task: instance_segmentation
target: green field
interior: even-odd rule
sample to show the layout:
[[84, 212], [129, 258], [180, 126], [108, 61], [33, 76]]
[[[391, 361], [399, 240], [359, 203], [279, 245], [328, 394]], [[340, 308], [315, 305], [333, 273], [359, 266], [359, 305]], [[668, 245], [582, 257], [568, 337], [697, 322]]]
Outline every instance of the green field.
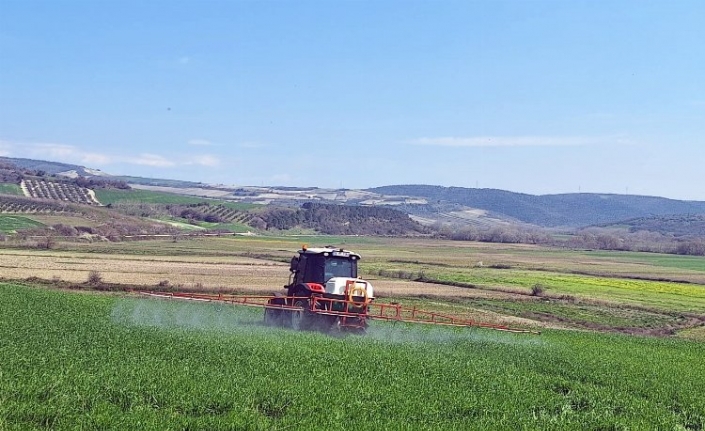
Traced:
[[251, 204], [196, 197], [169, 193], [134, 189], [130, 190], [108, 189], [95, 189], [96, 197], [103, 205], [113, 204], [122, 202], [131, 203], [175, 204], [180, 205], [187, 205], [203, 203], [208, 203], [212, 205], [222, 205], [235, 210], [245, 210], [257, 207], [257, 205]]
[[0, 232], [10, 233], [15, 232], [22, 229], [26, 229], [43, 226], [43, 224], [26, 217], [21, 216], [7, 215], [0, 215]]
[[0, 194], [6, 194], [19, 196], [23, 196], [23, 193], [19, 185], [11, 183], [0, 183]]
[[106, 189], [95, 189], [97, 199], [104, 205], [114, 204], [119, 202], [169, 204], [195, 204], [205, 202], [213, 202], [212, 200], [175, 194], [136, 189], [130, 190]]
[[591, 256], [600, 256], [609, 259], [613, 259], [616, 257], [622, 260], [635, 262], [636, 263], [656, 265], [666, 267], [692, 270], [705, 272], [705, 258], [698, 256], [686, 256], [662, 254], [650, 253], [624, 252], [592, 252]]
[[538, 336], [485, 331], [374, 325], [368, 335], [341, 338], [262, 327], [260, 311], [215, 305], [41, 289], [0, 283], [0, 429], [242, 429], [247, 430], [450, 429], [703, 429], [705, 422], [705, 344], [685, 340], [648, 338], [565, 331], [547, 331]]

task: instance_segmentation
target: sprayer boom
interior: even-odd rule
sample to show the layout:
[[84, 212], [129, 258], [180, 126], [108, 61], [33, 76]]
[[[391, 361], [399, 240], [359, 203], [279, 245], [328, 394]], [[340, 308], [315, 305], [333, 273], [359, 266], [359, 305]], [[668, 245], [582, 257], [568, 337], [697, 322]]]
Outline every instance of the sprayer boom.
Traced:
[[344, 329], [361, 331], [365, 329], [367, 320], [379, 320], [395, 322], [463, 327], [477, 327], [516, 333], [539, 334], [539, 332], [527, 329], [510, 327], [498, 324], [486, 323], [455, 316], [406, 307], [396, 303], [372, 303], [361, 300], [336, 299], [317, 296], [256, 296], [175, 292], [139, 291], [141, 295], [161, 298], [224, 303], [265, 309], [265, 323], [275, 326], [285, 326], [297, 329]]

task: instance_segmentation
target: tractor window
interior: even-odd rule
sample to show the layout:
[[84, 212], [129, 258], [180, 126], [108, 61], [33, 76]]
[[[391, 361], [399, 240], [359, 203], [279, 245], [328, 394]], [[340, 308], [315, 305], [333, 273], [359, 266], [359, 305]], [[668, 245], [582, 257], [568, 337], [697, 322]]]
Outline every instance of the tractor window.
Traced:
[[333, 277], [344, 277], [353, 278], [357, 276], [356, 271], [356, 265], [354, 265], [352, 260], [345, 258], [330, 258], [326, 260], [325, 269], [325, 277], [324, 277], [326, 281]]
[[324, 283], [333, 277], [338, 277], [357, 278], [357, 266], [355, 261], [347, 258], [316, 256], [309, 256], [305, 263], [305, 273], [300, 275], [300, 282], [307, 282]]

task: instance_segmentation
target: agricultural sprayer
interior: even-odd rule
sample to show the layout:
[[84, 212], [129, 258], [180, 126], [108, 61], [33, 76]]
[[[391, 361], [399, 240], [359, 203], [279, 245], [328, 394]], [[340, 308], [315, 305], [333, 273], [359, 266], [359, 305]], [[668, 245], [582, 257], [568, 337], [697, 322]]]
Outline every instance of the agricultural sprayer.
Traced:
[[358, 277], [358, 262], [362, 256], [354, 252], [330, 246], [318, 248], [303, 247], [291, 260], [289, 283], [284, 286], [286, 293], [263, 296], [247, 296], [243, 295], [141, 291], [143, 295], [166, 298], [216, 302], [263, 308], [265, 325], [287, 327], [299, 330], [317, 330], [327, 332], [365, 332], [369, 320], [416, 323], [463, 327], [481, 327], [510, 332], [527, 333], [538, 333], [530, 330], [489, 323], [485, 323], [445, 314], [405, 307], [395, 303], [376, 303], [372, 284]]

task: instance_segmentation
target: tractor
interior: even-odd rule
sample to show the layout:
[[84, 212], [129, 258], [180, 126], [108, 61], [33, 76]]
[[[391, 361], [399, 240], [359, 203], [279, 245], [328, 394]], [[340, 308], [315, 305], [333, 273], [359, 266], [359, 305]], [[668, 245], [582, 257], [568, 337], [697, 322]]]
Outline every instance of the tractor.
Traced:
[[344, 249], [331, 246], [311, 248], [304, 245], [291, 260], [289, 282], [284, 287], [286, 292], [263, 296], [247, 296], [243, 295], [182, 292], [142, 291], [138, 293], [154, 297], [225, 303], [235, 305], [264, 308], [264, 323], [268, 326], [288, 327], [298, 330], [315, 330], [326, 332], [365, 333], [369, 319], [397, 323], [411, 323], [461, 327], [478, 327], [518, 333], [539, 333], [530, 329], [515, 328], [495, 323], [481, 322], [463, 317], [422, 310], [415, 307], [405, 307], [396, 302], [375, 301], [372, 284], [358, 277], [358, 263], [361, 255]]
[[289, 283], [284, 286], [287, 295], [277, 294], [267, 302], [271, 307], [265, 308], [265, 324], [273, 326], [283, 326], [301, 330], [313, 329], [327, 331], [364, 332], [367, 326], [367, 308], [374, 299], [374, 293], [372, 284], [359, 278], [357, 265], [361, 255], [344, 249], [331, 246], [316, 248], [303, 247], [291, 260]]

